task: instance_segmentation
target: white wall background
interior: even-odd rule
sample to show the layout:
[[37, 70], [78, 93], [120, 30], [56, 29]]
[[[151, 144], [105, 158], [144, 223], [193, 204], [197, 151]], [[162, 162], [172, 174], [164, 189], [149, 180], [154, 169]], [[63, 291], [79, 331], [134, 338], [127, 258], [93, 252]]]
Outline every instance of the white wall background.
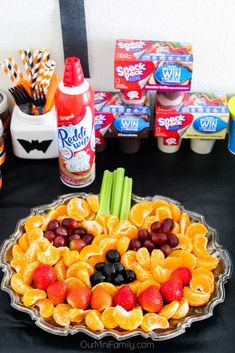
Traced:
[[[113, 89], [113, 58], [114, 42], [116, 38], [150, 39], [188, 41], [193, 44], [195, 61], [193, 77], [193, 90], [219, 90], [231, 94], [235, 93], [235, 0], [97, 0], [85, 0], [91, 83], [94, 89]], [[37, 48], [47, 47], [57, 63], [58, 71], [61, 77], [63, 66], [63, 55], [58, 0], [0, 0], [0, 61], [8, 55], [13, 55], [17, 58], [17, 49], [22, 48]], [[0, 71], [0, 88], [8, 88], [11, 84]]]

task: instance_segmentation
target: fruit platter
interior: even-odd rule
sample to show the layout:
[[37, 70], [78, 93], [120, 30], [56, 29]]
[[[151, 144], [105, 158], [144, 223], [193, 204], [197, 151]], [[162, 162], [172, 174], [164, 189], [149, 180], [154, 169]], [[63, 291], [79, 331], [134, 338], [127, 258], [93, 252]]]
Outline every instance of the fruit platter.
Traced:
[[110, 335], [120, 340], [138, 335], [158, 341], [173, 338], [183, 333], [193, 322], [205, 319], [213, 315], [214, 307], [225, 300], [224, 285], [231, 276], [232, 267], [229, 253], [219, 244], [217, 231], [207, 224], [203, 216], [187, 210], [177, 201], [161, 196], [138, 197], [132, 194], [132, 179], [126, 176], [123, 167], [111, 172], [105, 170], [99, 195], [75, 193], [62, 196], [52, 203], [32, 209], [28, 217], [19, 221], [13, 234], [3, 243], [0, 254], [0, 262], [4, 275], [0, 288], [10, 294], [12, 307], [29, 314], [37, 326], [48, 332], [58, 335], [65, 335], [83, 332], [97, 339]]

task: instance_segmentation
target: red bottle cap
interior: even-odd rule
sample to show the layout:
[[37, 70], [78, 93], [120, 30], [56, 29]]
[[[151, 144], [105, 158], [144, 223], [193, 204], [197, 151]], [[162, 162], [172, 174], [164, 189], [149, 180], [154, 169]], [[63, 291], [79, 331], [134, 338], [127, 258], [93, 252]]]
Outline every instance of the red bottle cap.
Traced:
[[64, 86], [72, 87], [79, 86], [84, 82], [84, 76], [82, 68], [80, 61], [78, 57], [70, 57], [66, 59], [66, 60], [63, 79]]

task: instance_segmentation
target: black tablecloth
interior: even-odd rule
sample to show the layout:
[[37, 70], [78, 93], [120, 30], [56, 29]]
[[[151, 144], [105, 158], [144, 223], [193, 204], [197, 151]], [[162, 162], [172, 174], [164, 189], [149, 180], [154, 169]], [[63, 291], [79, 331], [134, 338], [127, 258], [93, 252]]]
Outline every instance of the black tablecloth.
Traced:
[[[235, 243], [234, 228], [235, 206], [235, 158], [227, 150], [226, 141], [218, 141], [210, 155], [197, 155], [190, 150], [188, 141], [184, 141], [179, 152], [170, 155], [159, 152], [155, 141], [150, 139], [142, 142], [142, 148], [138, 153], [131, 155], [121, 153], [117, 141], [109, 141], [108, 150], [97, 155], [97, 169], [95, 182], [84, 191], [98, 193], [104, 168], [112, 170], [119, 166], [123, 166], [126, 170], [127, 175], [134, 179], [133, 192], [138, 195], [164, 195], [180, 201], [187, 209], [203, 214], [209, 224], [220, 232], [220, 242], [230, 251], [231, 257], [235, 259]], [[170, 352], [231, 353], [235, 352], [234, 343], [235, 321], [235, 284], [232, 278], [226, 286], [226, 298], [224, 303], [216, 307], [213, 316], [206, 320], [195, 323], [187, 329], [185, 334], [171, 340], [153, 343], [140, 337], [118, 343], [114, 338], [108, 337], [99, 342], [83, 334], [78, 334], [66, 337], [54, 336], [38, 328], [27, 314], [22, 313], [10, 307], [10, 297], [4, 292], [0, 291], [0, 352], [8, 353], [21, 352], [47, 353], [52, 352], [78, 352], [82, 350], [90, 351], [121, 351], [125, 349], [140, 351], [151, 350]], [[69, 193], [74, 191], [61, 183], [59, 178], [57, 160], [22, 160], [15, 158], [8, 153], [8, 157], [3, 169], [3, 188], [0, 195], [0, 238], [1, 242], [12, 233], [19, 218], [25, 217], [33, 206], [49, 203], [59, 195]]]

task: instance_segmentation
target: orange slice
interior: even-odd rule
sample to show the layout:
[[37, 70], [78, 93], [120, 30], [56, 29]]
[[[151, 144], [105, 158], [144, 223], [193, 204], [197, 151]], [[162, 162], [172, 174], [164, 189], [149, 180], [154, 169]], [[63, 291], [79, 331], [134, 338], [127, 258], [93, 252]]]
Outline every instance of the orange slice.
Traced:
[[68, 326], [70, 323], [69, 312], [71, 308], [72, 307], [68, 304], [58, 304], [54, 309], [53, 314], [53, 318], [58, 325], [63, 326]]
[[155, 210], [160, 207], [163, 206], [167, 206], [168, 208], [169, 204], [167, 201], [160, 199], [155, 199], [157, 200], [153, 200], [152, 203], [154, 210]]
[[102, 248], [104, 256], [107, 252], [108, 251], [112, 249], [116, 249], [117, 245], [117, 239], [109, 238], [105, 238], [107, 239], [104, 239], [99, 242], [99, 246]]
[[191, 253], [187, 251], [181, 251], [179, 258], [180, 258], [180, 259], [183, 267], [184, 266], [188, 268], [192, 271], [195, 268], [196, 264], [196, 259], [195, 255], [194, 255]]
[[59, 248], [54, 247], [53, 245], [49, 245], [44, 251], [40, 252], [38, 252], [37, 256], [37, 260], [44, 264], [53, 265], [57, 263], [59, 261], [60, 257], [60, 253], [58, 249]]
[[132, 265], [137, 262], [136, 257], [136, 251], [132, 250], [127, 251], [123, 256], [122, 254], [121, 261], [123, 265], [126, 269], [129, 269], [131, 265]]
[[196, 261], [196, 267], [202, 267], [208, 270], [214, 270], [217, 266], [219, 262], [219, 259], [215, 258], [217, 257], [210, 256], [206, 258], [197, 258]]
[[66, 252], [65, 252], [63, 256], [63, 260], [65, 265], [68, 267], [72, 266], [71, 265], [79, 260], [79, 252], [76, 250], [70, 250]]
[[66, 284], [67, 282], [68, 290], [70, 290], [76, 288], [83, 287], [87, 286], [79, 279], [75, 277], [70, 277], [66, 279], [65, 280]]
[[204, 224], [200, 223], [191, 223], [188, 227], [186, 233], [186, 235], [192, 239], [193, 239], [195, 235], [199, 235], [205, 236], [208, 232], [208, 230]]
[[180, 258], [179, 257], [175, 257], [171, 256], [173, 257], [167, 257], [164, 261], [163, 265], [161, 266], [165, 269], [169, 269], [168, 270], [172, 271], [182, 266], [182, 263]]
[[183, 297], [188, 301], [189, 305], [194, 306], [200, 306], [205, 304], [209, 301], [210, 297], [210, 293], [206, 293], [192, 290], [190, 287], [184, 287], [183, 292]]
[[112, 296], [116, 295], [117, 289], [113, 284], [106, 282], [102, 282], [96, 285], [92, 288], [92, 291], [94, 291], [94, 289], [101, 288], [103, 289]]
[[13, 259], [23, 259], [25, 258], [25, 254], [21, 247], [17, 244], [13, 246], [12, 249], [12, 253]]
[[159, 313], [159, 315], [160, 315], [166, 318], [167, 320], [173, 317], [176, 313], [179, 307], [179, 302], [177, 301], [173, 301], [169, 304], [165, 305], [164, 306]]
[[133, 310], [127, 311], [122, 307], [123, 306], [117, 305], [113, 311], [113, 315], [114, 319], [116, 322], [122, 329], [130, 331], [135, 329], [139, 327], [141, 324], [143, 320], [143, 313], [141, 308], [140, 307], [132, 309]]
[[88, 310], [79, 309], [77, 308], [73, 308], [69, 310], [69, 320], [72, 322], [80, 322], [85, 319], [86, 316], [88, 312]]
[[35, 241], [39, 239], [40, 239], [44, 238], [44, 234], [42, 230], [43, 229], [37, 228], [33, 229], [28, 233], [28, 239], [30, 244]]
[[21, 248], [25, 253], [26, 251], [29, 247], [30, 243], [29, 245], [28, 235], [29, 234], [25, 233], [23, 234], [22, 234], [18, 241], [18, 243]]
[[107, 236], [109, 235], [109, 232], [107, 226], [107, 220], [109, 216], [108, 215], [100, 214], [98, 215], [97, 215], [95, 219], [97, 223], [98, 222], [102, 227], [103, 231], [102, 233]]
[[97, 212], [99, 208], [99, 199], [97, 195], [89, 195], [86, 200], [89, 206], [94, 213], [98, 213]]
[[46, 216], [45, 220], [41, 227], [41, 228], [44, 232], [46, 230], [48, 225], [51, 220], [54, 220], [58, 218], [58, 215], [56, 210], [55, 209], [51, 209]]
[[90, 275], [88, 270], [86, 269], [88, 268], [82, 268], [78, 271], [77, 275], [78, 279], [80, 279], [89, 289], [91, 286], [90, 279]]
[[33, 216], [27, 219], [27, 220], [24, 226], [27, 233], [28, 233], [32, 230], [36, 228], [39, 228], [45, 221], [45, 217], [44, 217], [41, 215], [37, 215]]
[[151, 254], [151, 270], [153, 271], [154, 268], [159, 265], [160, 266], [162, 266], [164, 262], [165, 258], [165, 256], [163, 252], [159, 249], [154, 249]]
[[108, 215], [106, 221], [106, 223], [108, 234], [111, 234], [113, 230], [117, 225], [119, 222], [119, 220], [117, 216], [113, 215]]
[[103, 323], [105, 328], [112, 329], [118, 326], [115, 320], [114, 321], [113, 313], [115, 308], [113, 307], [107, 307], [103, 312], [101, 316], [101, 319]]
[[172, 257], [180, 257], [180, 256], [183, 251], [184, 250], [178, 250], [180, 249], [171, 251], [171, 253], [167, 256]]
[[180, 228], [179, 223], [178, 223], [174, 221], [174, 223], [173, 228], [171, 232], [174, 234], [179, 233], [180, 232]]
[[10, 264], [16, 271], [17, 272], [21, 273], [22, 275], [27, 264], [27, 262], [26, 258], [15, 259], [13, 258], [10, 263]]
[[134, 264], [130, 265], [130, 269], [131, 269], [135, 272], [137, 280], [141, 281], [142, 282], [146, 280], [153, 280], [153, 274], [149, 271], [145, 270], [139, 263]]
[[135, 204], [131, 209], [129, 214], [129, 218], [132, 223], [136, 226], [138, 227], [142, 227], [144, 222], [145, 218], [150, 215], [153, 210], [153, 207], [151, 203], [149, 202], [142, 202]]
[[195, 238], [193, 242], [193, 253], [198, 257], [202, 258], [206, 258], [210, 256], [209, 252], [207, 250], [207, 243], [208, 241], [206, 237], [204, 236], [199, 236]]
[[206, 269], [202, 267], [199, 267], [197, 268], [192, 271], [192, 275], [194, 276], [196, 275], [200, 275], [202, 274], [207, 277], [212, 281], [213, 284], [214, 282], [214, 278], [215, 280], [213, 273], [209, 270]]
[[171, 271], [168, 269], [163, 269], [161, 266], [157, 265], [152, 271], [153, 276], [155, 281], [156, 281], [162, 284], [163, 283], [167, 281], [170, 277], [171, 275]]
[[33, 276], [34, 272], [36, 269], [40, 264], [40, 262], [38, 261], [34, 261], [30, 263], [27, 263], [26, 267], [25, 265], [25, 269], [23, 275], [23, 280], [25, 284], [29, 285], [31, 284], [33, 280]]
[[96, 256], [92, 256], [87, 260], [87, 264], [88, 263], [93, 267], [95, 267], [95, 264], [99, 262], [104, 262], [106, 261], [104, 255], [94, 255]]
[[139, 286], [141, 282], [139, 280], [135, 280], [135, 281], [128, 284], [131, 289], [134, 293], [137, 293]]
[[181, 212], [180, 208], [176, 205], [172, 203], [169, 203], [169, 204], [171, 211], [172, 215], [172, 219], [176, 222], [178, 222], [180, 218], [181, 214]]
[[154, 216], [147, 216], [144, 221], [142, 228], [145, 229], [147, 229], [149, 232], [152, 224], [152, 223], [156, 222], [158, 220], [156, 215]]
[[187, 213], [185, 212], [183, 212], [180, 217], [179, 222], [179, 224], [180, 230], [179, 230], [181, 234], [186, 234], [187, 229], [190, 224], [190, 219]]
[[126, 220], [122, 220], [124, 221], [120, 221], [113, 229], [110, 235], [114, 238], [118, 239], [122, 237], [122, 236], [126, 236], [132, 239], [136, 238], [138, 234], [137, 228], [130, 222]]
[[103, 255], [103, 251], [101, 247], [97, 245], [91, 244], [92, 245], [88, 245], [83, 248], [80, 253], [80, 259], [81, 261], [85, 261], [89, 259], [89, 257], [99, 255]]
[[103, 233], [103, 228], [97, 221], [93, 220], [86, 220], [82, 222], [82, 226], [87, 230], [87, 232], [91, 234], [95, 237]]
[[179, 303], [179, 306], [177, 310], [173, 316], [172, 315], [172, 319], [180, 319], [184, 317], [188, 314], [189, 310], [189, 305], [186, 299], [184, 298], [182, 298]]
[[157, 282], [153, 280], [148, 280], [141, 282], [138, 287], [137, 294], [138, 295], [147, 288], [151, 286], [154, 286], [158, 288], [158, 289], [160, 288], [160, 284]]
[[55, 208], [55, 210], [57, 214], [57, 218], [66, 216], [66, 217], [68, 216], [67, 211], [67, 206], [63, 204], [58, 206]]
[[169, 206], [161, 206], [157, 208], [156, 211], [157, 220], [161, 222], [163, 222], [165, 219], [170, 218], [172, 219], [172, 214], [171, 210]]
[[39, 245], [35, 242], [31, 244], [25, 253], [25, 256], [28, 262], [32, 262], [37, 260], [37, 259], [38, 252], [40, 249]]
[[146, 270], [150, 270], [151, 264], [149, 251], [145, 247], [141, 247], [137, 252], [136, 255], [136, 259], [141, 266]]
[[192, 278], [189, 285], [192, 290], [207, 293], [212, 293], [214, 289], [214, 282], [206, 276], [202, 275], [204, 274], [200, 274], [192, 277]]
[[144, 315], [143, 320], [141, 324], [141, 329], [142, 327], [143, 331], [148, 332], [158, 329], [165, 329], [169, 328], [169, 323], [167, 319], [166, 318], [155, 313], [148, 313]]
[[90, 212], [90, 208], [88, 204], [84, 199], [75, 197], [68, 202], [67, 207], [67, 212], [69, 216], [70, 217], [80, 222], [84, 220], [85, 220], [85, 218], [89, 216]]
[[34, 304], [39, 307], [39, 311], [40, 315], [44, 318], [50, 318], [52, 315], [54, 310], [54, 306], [50, 300], [48, 299], [40, 299]]
[[90, 310], [87, 314], [85, 318], [85, 322], [88, 328], [89, 328], [94, 331], [101, 330], [105, 329], [104, 328], [104, 325], [101, 318], [101, 313], [99, 311], [95, 310]]
[[193, 250], [193, 245], [191, 240], [188, 236], [177, 233], [176, 236], [178, 237], [179, 243], [177, 247], [175, 248], [190, 252]]
[[12, 289], [19, 294], [21, 294], [23, 295], [26, 291], [30, 289], [31, 287], [27, 285], [23, 282], [23, 278], [21, 274], [20, 273], [16, 273], [12, 275], [10, 284], [11, 284]]
[[67, 267], [64, 263], [63, 259], [62, 259], [57, 262], [57, 263], [54, 267], [54, 268], [57, 278], [59, 281], [67, 279], [66, 278], [67, 271]]
[[23, 296], [22, 300], [23, 304], [27, 307], [31, 306], [37, 302], [37, 300], [41, 299], [45, 299], [47, 295], [45, 291], [37, 289], [30, 289], [26, 290]]
[[130, 239], [126, 236], [122, 236], [122, 237], [118, 239], [117, 246], [117, 251], [119, 252], [120, 256], [124, 255], [128, 249], [130, 241]]

